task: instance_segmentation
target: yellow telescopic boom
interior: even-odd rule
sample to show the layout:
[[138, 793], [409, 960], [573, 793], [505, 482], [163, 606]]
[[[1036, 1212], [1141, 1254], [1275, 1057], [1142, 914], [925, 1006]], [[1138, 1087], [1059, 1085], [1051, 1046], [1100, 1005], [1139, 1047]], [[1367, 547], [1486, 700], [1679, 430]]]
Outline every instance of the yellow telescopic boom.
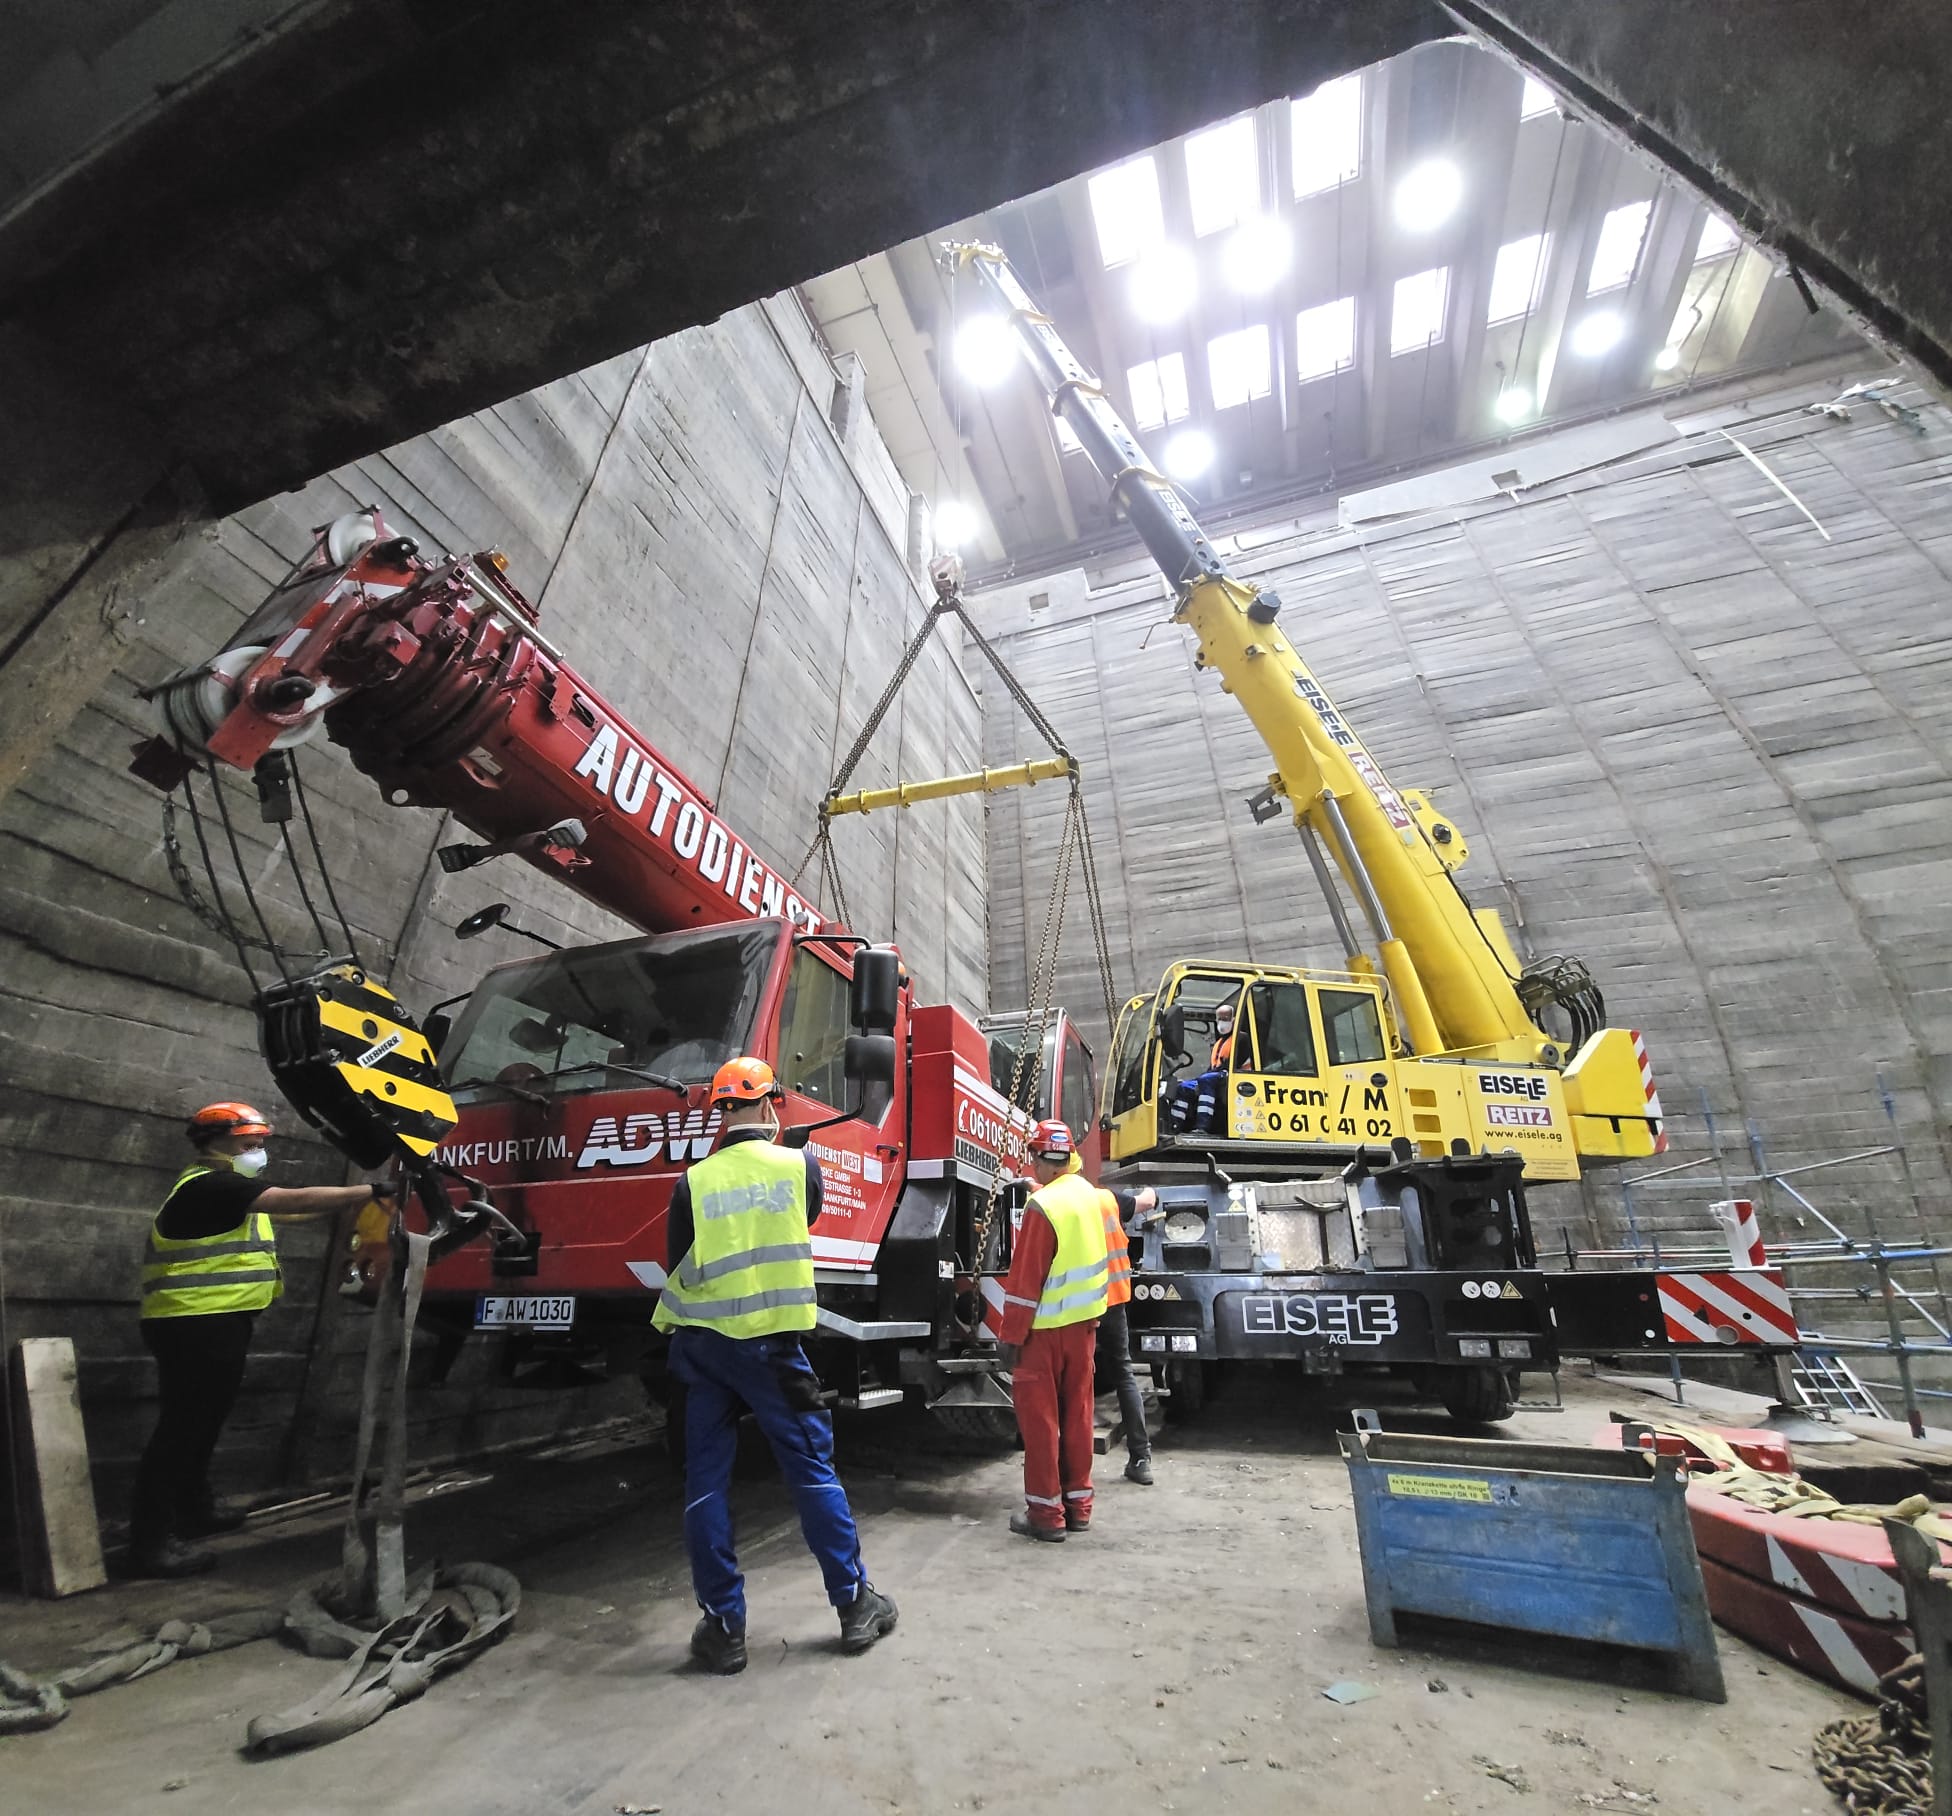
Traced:
[[[1420, 1056], [1461, 1055], [1510, 1063], [1561, 1064], [1563, 1049], [1536, 1021], [1521, 993], [1521, 966], [1495, 910], [1473, 910], [1450, 875], [1466, 854], [1459, 831], [1419, 795], [1394, 788], [1278, 626], [1279, 596], [1233, 578], [1169, 482], [1158, 474], [1103, 392], [1027, 295], [1002, 253], [990, 246], [947, 247], [950, 269], [968, 272], [1007, 317], [1055, 413], [1067, 422], [1176, 592], [1175, 618], [1196, 632], [1199, 665], [1214, 669], [1248, 713], [1278, 765], [1270, 788], [1287, 799], [1312, 857], [1325, 847], [1362, 908], [1407, 1049]], [[1331, 893], [1331, 904], [1356, 969], [1372, 965]], [[1597, 1031], [1574, 1012], [1576, 1045]]]

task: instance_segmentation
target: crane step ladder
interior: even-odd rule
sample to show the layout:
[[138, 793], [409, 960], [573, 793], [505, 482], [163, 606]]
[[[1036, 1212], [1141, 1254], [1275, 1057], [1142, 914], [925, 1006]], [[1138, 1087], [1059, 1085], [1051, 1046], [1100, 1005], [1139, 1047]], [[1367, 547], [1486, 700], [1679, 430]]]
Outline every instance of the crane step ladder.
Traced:
[[1795, 1352], [1790, 1362], [1790, 1375], [1800, 1406], [1875, 1418], [1887, 1416], [1873, 1389], [1863, 1381], [1845, 1359], [1836, 1353], [1804, 1347]]

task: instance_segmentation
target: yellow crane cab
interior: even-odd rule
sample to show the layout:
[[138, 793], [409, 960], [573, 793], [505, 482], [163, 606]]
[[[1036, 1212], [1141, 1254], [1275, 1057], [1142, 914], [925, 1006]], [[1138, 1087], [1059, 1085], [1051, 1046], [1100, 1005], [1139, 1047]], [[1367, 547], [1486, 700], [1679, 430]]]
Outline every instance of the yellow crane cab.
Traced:
[[[1362, 974], [1190, 958], [1169, 965], [1156, 992], [1129, 1000], [1120, 1016], [1107, 1071], [1103, 1112], [1108, 1164], [1121, 1176], [1137, 1171], [1159, 1178], [1251, 1163], [1256, 1177], [1304, 1174], [1343, 1165], [1360, 1149], [1386, 1154], [1400, 1138], [1420, 1157], [1508, 1151], [1523, 1157], [1526, 1181], [1577, 1179], [1580, 1161], [1563, 1075], [1557, 1068], [1465, 1054], [1424, 1058], [1405, 1055], [1382, 978]], [[1232, 1010], [1232, 1039], [1222, 1042], [1223, 1016]]]

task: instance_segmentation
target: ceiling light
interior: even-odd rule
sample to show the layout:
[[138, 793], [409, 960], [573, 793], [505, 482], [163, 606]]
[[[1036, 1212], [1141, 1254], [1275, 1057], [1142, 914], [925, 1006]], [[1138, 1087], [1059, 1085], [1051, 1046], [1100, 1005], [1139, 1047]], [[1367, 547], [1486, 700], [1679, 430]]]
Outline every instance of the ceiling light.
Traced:
[[1176, 479], [1189, 481], [1197, 478], [1207, 471], [1215, 457], [1215, 446], [1210, 436], [1199, 430], [1185, 430], [1175, 435], [1165, 447], [1164, 463], [1169, 474]]
[[933, 515], [933, 535], [936, 548], [942, 551], [951, 551], [960, 548], [974, 539], [979, 528], [975, 510], [958, 500], [946, 499], [936, 503]]
[[1223, 271], [1230, 285], [1245, 294], [1258, 295], [1272, 288], [1288, 271], [1292, 255], [1292, 238], [1286, 225], [1276, 217], [1262, 215], [1245, 220], [1227, 241], [1223, 255]]
[[1510, 387], [1501, 392], [1496, 401], [1495, 411], [1500, 420], [1507, 424], [1516, 424], [1529, 416], [1533, 409], [1533, 399], [1530, 393], [1522, 387]]
[[1662, 347], [1656, 354], [1653, 362], [1656, 369], [1662, 371], [1670, 371], [1677, 368], [1681, 360], [1681, 348], [1670, 344]]
[[1182, 248], [1163, 245], [1144, 258], [1133, 271], [1128, 290], [1134, 312], [1144, 321], [1156, 325], [1177, 321], [1190, 308], [1197, 290], [1197, 276], [1191, 255]]
[[1595, 358], [1607, 354], [1617, 346], [1625, 335], [1625, 321], [1616, 311], [1602, 310], [1586, 316], [1572, 330], [1570, 340], [1571, 350], [1582, 357]]
[[996, 385], [1009, 376], [1019, 354], [1013, 331], [1002, 317], [994, 314], [981, 314], [967, 320], [955, 331], [954, 356], [957, 370], [974, 384], [986, 388]]
[[1424, 232], [1439, 226], [1453, 214], [1462, 199], [1463, 180], [1456, 166], [1443, 159], [1430, 159], [1412, 169], [1397, 186], [1394, 198], [1394, 215], [1399, 226], [1410, 232]]

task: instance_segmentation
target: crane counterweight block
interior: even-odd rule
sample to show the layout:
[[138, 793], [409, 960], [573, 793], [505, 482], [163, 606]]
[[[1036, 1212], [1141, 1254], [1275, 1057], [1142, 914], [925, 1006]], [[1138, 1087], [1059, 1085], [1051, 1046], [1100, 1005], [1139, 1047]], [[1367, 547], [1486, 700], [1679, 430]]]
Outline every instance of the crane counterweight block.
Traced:
[[440, 1078], [431, 1046], [395, 996], [355, 965], [344, 963], [269, 987], [256, 998], [261, 1050], [276, 1086], [305, 1121], [322, 1132], [358, 1166], [373, 1169], [395, 1161], [417, 1170], [458, 1122], [457, 1111]]

